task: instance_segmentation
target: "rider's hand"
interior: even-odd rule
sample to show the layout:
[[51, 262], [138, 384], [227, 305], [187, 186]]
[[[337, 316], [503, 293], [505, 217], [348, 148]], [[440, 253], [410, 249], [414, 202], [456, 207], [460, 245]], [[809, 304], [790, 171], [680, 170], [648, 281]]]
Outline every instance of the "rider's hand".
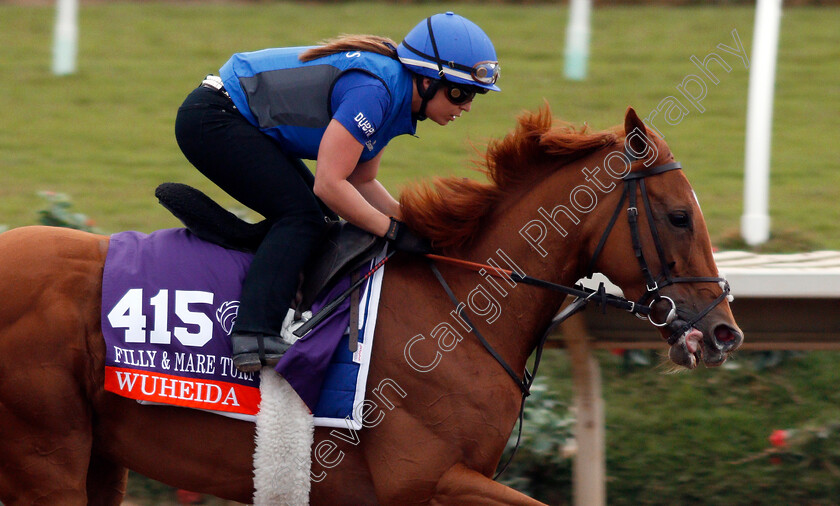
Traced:
[[390, 217], [391, 222], [388, 231], [384, 238], [389, 241], [397, 251], [403, 251], [421, 255], [432, 252], [431, 242], [428, 239], [418, 236], [408, 228], [406, 224], [392, 217]]

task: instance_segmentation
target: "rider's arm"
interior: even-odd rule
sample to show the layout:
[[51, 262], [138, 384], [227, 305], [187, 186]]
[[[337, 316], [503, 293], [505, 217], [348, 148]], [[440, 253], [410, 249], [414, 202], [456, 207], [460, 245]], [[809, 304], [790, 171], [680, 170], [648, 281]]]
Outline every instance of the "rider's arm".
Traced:
[[327, 127], [321, 140], [316, 166], [314, 191], [331, 209], [348, 221], [379, 236], [384, 236], [390, 224], [389, 216], [400, 217], [399, 204], [376, 179], [382, 155], [381, 149], [370, 161], [358, 162], [365, 148], [369, 150], [370, 139], [384, 120], [391, 98], [390, 93], [380, 80], [366, 73], [353, 71], [344, 74], [335, 83], [331, 100], [333, 118]]
[[350, 176], [348, 180], [371, 205], [387, 216], [391, 216], [397, 219], [401, 218], [400, 204], [376, 178], [384, 149], [372, 159], [366, 162], [359, 163], [356, 168]]
[[353, 176], [357, 168], [357, 163], [364, 147], [341, 123], [333, 119], [328, 126], [321, 141], [316, 166], [314, 192], [331, 209], [346, 220], [378, 236], [385, 236], [390, 225], [390, 218], [372, 205], [354, 185], [349, 179], [359, 182], [366, 193], [373, 194], [380, 206], [382, 199], [377, 191], [371, 182], [378, 168], [378, 156], [368, 162], [358, 164], [361, 173], [357, 176]]

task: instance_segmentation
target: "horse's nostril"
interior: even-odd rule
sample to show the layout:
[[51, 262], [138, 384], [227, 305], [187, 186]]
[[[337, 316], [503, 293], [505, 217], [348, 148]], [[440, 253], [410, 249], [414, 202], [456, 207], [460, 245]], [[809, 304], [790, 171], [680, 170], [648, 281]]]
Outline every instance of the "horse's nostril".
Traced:
[[720, 324], [714, 328], [714, 335], [717, 342], [724, 345], [732, 345], [737, 344], [740, 338], [740, 333], [736, 331], [726, 324]]

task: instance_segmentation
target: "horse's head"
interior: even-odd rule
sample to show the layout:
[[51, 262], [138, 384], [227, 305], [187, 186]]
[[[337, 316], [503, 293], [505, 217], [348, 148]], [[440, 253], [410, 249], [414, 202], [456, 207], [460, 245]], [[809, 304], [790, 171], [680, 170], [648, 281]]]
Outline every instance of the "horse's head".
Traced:
[[[416, 186], [402, 192], [403, 216], [410, 227], [429, 238], [438, 249], [455, 257], [481, 261], [494, 255], [501, 246], [526, 267], [525, 272], [557, 284], [570, 283], [587, 274], [600, 271], [618, 285], [631, 302], [621, 301], [619, 305], [649, 318], [671, 345], [671, 360], [692, 369], [701, 357], [707, 365], [722, 365], [729, 353], [739, 347], [743, 339], [728, 306], [728, 286], [717, 272], [703, 215], [691, 187], [664, 141], [649, 131], [631, 108], [626, 113], [624, 131], [591, 132], [566, 125], [554, 126], [548, 107], [537, 113], [521, 115], [517, 128], [503, 139], [491, 141], [484, 158], [489, 184], [455, 177], [438, 180], [434, 186]], [[540, 298], [547, 311], [556, 311], [562, 297], [559, 289], [554, 295]], [[530, 307], [535, 301], [529, 291], [520, 304]], [[548, 323], [535, 320], [535, 327]]]
[[650, 308], [649, 318], [671, 345], [670, 359], [677, 364], [694, 369], [701, 358], [707, 366], [721, 365], [731, 352], [741, 345], [743, 338], [729, 307], [729, 286], [720, 276], [713, 257], [711, 243], [699, 203], [688, 181], [664, 141], [648, 131], [631, 107], [625, 117], [625, 140], [623, 145], [604, 159], [604, 166], [611, 175], [620, 177], [615, 180], [617, 188], [611, 192], [613, 207], [605, 202], [612, 220], [602, 234], [592, 233], [590, 271], [601, 272], [620, 287], [628, 299]]

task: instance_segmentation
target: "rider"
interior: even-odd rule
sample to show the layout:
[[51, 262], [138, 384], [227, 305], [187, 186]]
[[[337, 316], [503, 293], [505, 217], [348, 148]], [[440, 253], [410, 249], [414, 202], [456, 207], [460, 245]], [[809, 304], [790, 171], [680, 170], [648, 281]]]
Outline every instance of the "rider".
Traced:
[[[176, 138], [184, 155], [197, 169], [235, 199], [264, 216], [273, 224], [258, 248], [243, 284], [239, 313], [231, 334], [235, 366], [244, 371], [257, 371], [263, 364], [274, 365], [289, 346], [280, 336], [282, 321], [296, 293], [300, 272], [324, 229], [325, 219], [340, 216], [359, 227], [388, 240], [396, 250], [423, 253], [431, 251], [428, 241], [413, 234], [401, 221], [400, 205], [376, 179], [384, 146], [396, 135], [415, 134], [416, 122], [427, 118], [443, 126], [470, 109], [475, 94], [500, 90], [495, 84], [500, 72], [495, 50], [489, 38], [478, 26], [461, 16], [449, 12], [429, 17], [412, 29], [398, 47], [389, 39], [370, 35], [342, 36], [315, 47], [275, 48], [233, 55], [220, 70], [220, 77], [210, 75], [189, 95], [179, 109], [175, 125]], [[315, 176], [299, 159], [316, 159]]]

